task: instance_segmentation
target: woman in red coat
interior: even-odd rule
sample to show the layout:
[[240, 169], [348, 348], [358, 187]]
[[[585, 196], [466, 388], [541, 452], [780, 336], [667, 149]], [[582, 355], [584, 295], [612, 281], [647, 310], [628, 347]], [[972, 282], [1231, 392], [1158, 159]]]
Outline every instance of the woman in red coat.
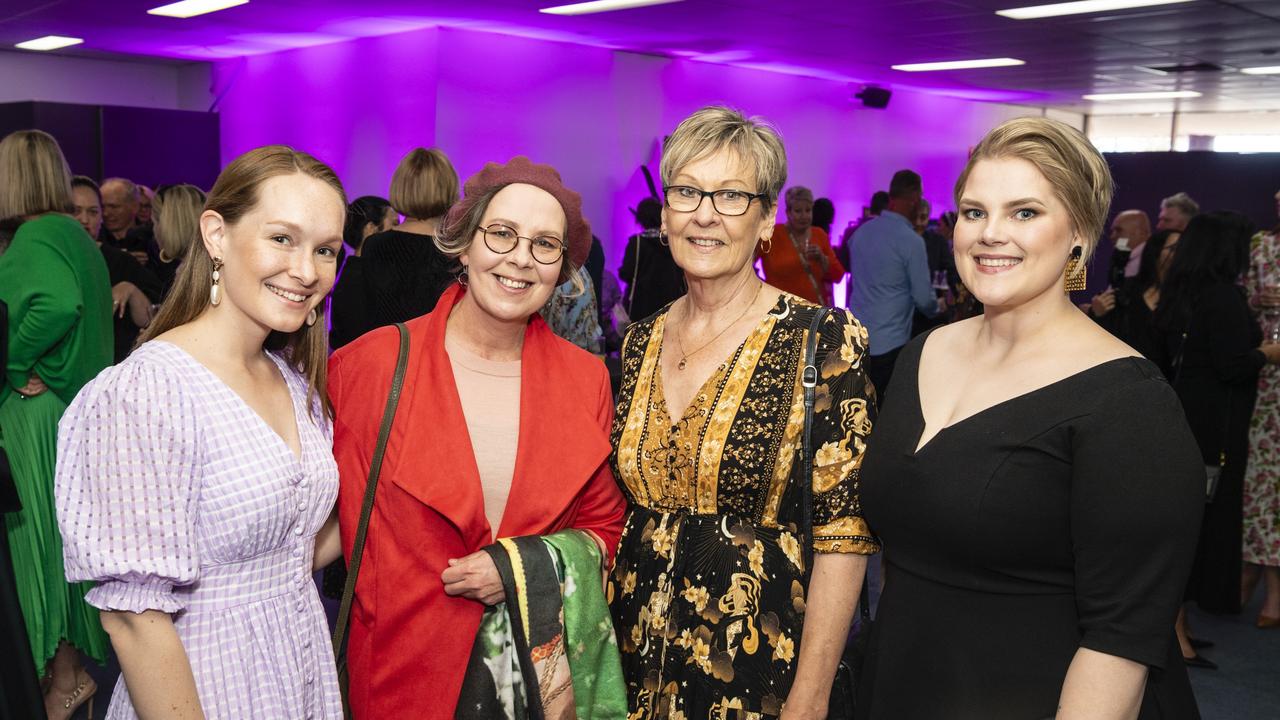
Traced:
[[[555, 336], [537, 314], [555, 287], [584, 262], [592, 240], [577, 194], [563, 186], [555, 170], [518, 157], [503, 166], [491, 163], [465, 184], [465, 198], [451, 209], [438, 245], [462, 267], [459, 283], [448, 290], [431, 313], [408, 322], [411, 349], [401, 398], [385, 454], [355, 592], [348, 648], [351, 707], [355, 718], [453, 718], [484, 612], [505, 599], [503, 582], [490, 551], [497, 539], [581, 530], [597, 542], [606, 567], [618, 540], [625, 505], [607, 464], [613, 405], [606, 369], [598, 359]], [[350, 559], [371, 459], [400, 344], [396, 327], [381, 327], [333, 354], [328, 386], [335, 410], [335, 452], [342, 477], [338, 505], [344, 552]]]

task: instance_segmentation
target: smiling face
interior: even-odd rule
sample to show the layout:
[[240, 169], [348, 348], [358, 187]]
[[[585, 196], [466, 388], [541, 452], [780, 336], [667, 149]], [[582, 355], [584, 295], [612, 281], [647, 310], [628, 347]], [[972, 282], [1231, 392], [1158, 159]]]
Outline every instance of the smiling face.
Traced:
[[134, 225], [138, 208], [138, 202], [130, 197], [125, 186], [121, 183], [116, 181], [108, 181], [101, 186], [103, 201], [103, 220], [107, 230], [113, 233], [123, 233]]
[[980, 160], [970, 172], [959, 203], [959, 217], [954, 234], [954, 247], [957, 269], [965, 286], [988, 308], [1014, 308], [1052, 293], [1064, 298], [1064, 269], [1074, 246], [1082, 244], [1075, 236], [1068, 211], [1042, 173], [1030, 162], [1015, 157]]
[[[561, 267], [567, 260], [567, 250], [552, 265], [535, 261], [529, 239], [519, 239], [511, 252], [499, 253], [490, 249], [481, 230], [477, 229], [471, 243], [458, 260], [467, 270], [468, 293], [465, 297], [493, 319], [506, 323], [522, 323], [543, 307], [558, 283]], [[563, 208], [553, 195], [538, 187], [521, 182], [505, 186], [490, 200], [479, 224], [480, 228], [504, 225], [523, 238], [554, 239], [565, 243], [566, 218]]]
[[339, 194], [324, 181], [299, 173], [269, 178], [260, 185], [256, 205], [233, 224], [227, 224], [219, 214], [210, 210], [201, 215], [201, 231], [210, 257], [221, 257], [224, 263], [221, 273], [223, 300], [214, 311], [235, 313], [264, 330], [290, 333], [298, 330], [332, 287], [335, 279], [337, 253], [342, 241], [345, 205]]
[[[752, 200], [745, 214], [738, 216], [724, 216], [715, 211], [709, 196], [693, 212], [677, 212], [666, 206], [662, 212], [663, 224], [675, 262], [690, 278], [702, 280], [735, 277], [749, 270], [754, 259], [757, 243], [771, 235], [773, 225], [772, 208], [763, 207], [761, 199]], [[687, 164], [676, 173], [671, 185], [688, 186], [704, 191], [735, 190], [751, 193], [756, 189], [755, 173], [733, 152], [722, 149]]]
[[81, 224], [92, 239], [97, 240], [102, 223], [102, 208], [97, 194], [92, 188], [80, 185], [72, 186], [73, 212], [74, 217]]

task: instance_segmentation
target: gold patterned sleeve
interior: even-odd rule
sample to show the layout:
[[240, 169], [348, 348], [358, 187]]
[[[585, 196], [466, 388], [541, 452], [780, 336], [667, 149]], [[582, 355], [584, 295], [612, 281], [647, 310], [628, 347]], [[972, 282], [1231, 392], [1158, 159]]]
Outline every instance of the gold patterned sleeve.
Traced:
[[871, 387], [863, 366], [868, 344], [867, 330], [846, 310], [837, 310], [831, 314], [820, 335], [816, 360], [819, 370], [812, 430], [812, 445], [814, 449], [813, 502], [814, 552], [872, 554], [879, 550], [879, 542], [872, 534], [862, 516], [859, 495], [859, 474], [868, 436], [872, 429], [875, 413]]

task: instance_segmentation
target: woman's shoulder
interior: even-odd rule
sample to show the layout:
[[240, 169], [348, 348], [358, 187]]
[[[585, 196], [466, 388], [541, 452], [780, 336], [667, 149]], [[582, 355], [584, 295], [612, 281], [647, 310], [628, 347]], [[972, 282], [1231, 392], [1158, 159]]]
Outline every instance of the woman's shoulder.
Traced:
[[178, 407], [191, 398], [192, 378], [183, 368], [189, 362], [194, 362], [186, 352], [174, 344], [160, 340], [151, 340], [137, 347], [123, 362], [104, 369], [81, 389], [72, 404], [72, 408], [120, 403], [138, 407], [145, 407], [157, 402], [166, 406]]

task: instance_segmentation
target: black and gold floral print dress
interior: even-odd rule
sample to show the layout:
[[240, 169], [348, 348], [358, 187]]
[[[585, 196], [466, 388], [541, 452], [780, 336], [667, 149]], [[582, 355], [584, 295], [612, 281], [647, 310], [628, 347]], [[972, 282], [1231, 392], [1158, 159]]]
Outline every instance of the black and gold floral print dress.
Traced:
[[[779, 715], [795, 675], [805, 608], [800, 491], [789, 482], [800, 462], [803, 413], [801, 378], [806, 337], [818, 306], [785, 293], [766, 317], [699, 390], [681, 418], [669, 417], [659, 368], [667, 311], [631, 326], [623, 348], [623, 378], [612, 433], [612, 465], [630, 505], [607, 593], [620, 645], [631, 719], [763, 718]], [[862, 518], [858, 497], [858, 472], [873, 416], [871, 389], [861, 365], [867, 345], [867, 331], [845, 311], [835, 311], [821, 328], [816, 361], [819, 373], [813, 428], [813, 545], [816, 552], [873, 553], [879, 548]]]

